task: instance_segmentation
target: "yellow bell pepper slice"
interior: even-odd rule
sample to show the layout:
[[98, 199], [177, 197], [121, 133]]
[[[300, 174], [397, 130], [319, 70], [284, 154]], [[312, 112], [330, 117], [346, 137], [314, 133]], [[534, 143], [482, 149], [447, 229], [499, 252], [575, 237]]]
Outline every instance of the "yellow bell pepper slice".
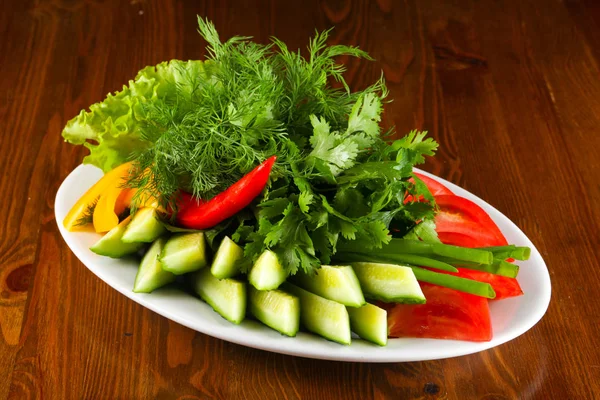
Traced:
[[121, 175], [116, 176], [104, 190], [97, 202], [93, 215], [93, 224], [96, 232], [108, 232], [119, 224], [119, 216], [125, 209], [129, 205], [122, 201], [118, 203], [118, 201], [124, 191], [129, 189], [123, 188], [123, 186], [129, 175], [129, 170], [124, 170]]
[[107, 187], [111, 185], [116, 179], [127, 175], [132, 167], [132, 163], [128, 162], [119, 166], [108, 172], [85, 193], [75, 204], [63, 220], [63, 226], [69, 231], [86, 230], [87, 226], [82, 226], [79, 222], [89, 209], [99, 198], [103, 194]]

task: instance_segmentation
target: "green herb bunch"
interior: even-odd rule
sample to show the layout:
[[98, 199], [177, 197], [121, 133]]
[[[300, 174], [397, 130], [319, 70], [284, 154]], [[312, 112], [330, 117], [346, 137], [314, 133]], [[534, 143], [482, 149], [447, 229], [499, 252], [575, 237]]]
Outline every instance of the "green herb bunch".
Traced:
[[[176, 208], [178, 192], [182, 189], [207, 200], [225, 189], [270, 156], [278, 156], [268, 189], [250, 208], [215, 228], [212, 233], [231, 234], [234, 241], [243, 244], [248, 266], [266, 249], [273, 250], [291, 275], [300, 268], [309, 273], [330, 262], [340, 241], [360, 240], [363, 246], [378, 248], [391, 240], [392, 235], [403, 236], [420, 222], [433, 218], [434, 200], [424, 184], [417, 178], [411, 181], [413, 165], [424, 162], [424, 155], [433, 155], [438, 144], [423, 133], [413, 132], [389, 144], [381, 134], [380, 119], [387, 91], [382, 78], [361, 92], [352, 92], [343, 78], [344, 66], [336, 62], [336, 57], [346, 55], [370, 60], [368, 54], [355, 47], [326, 44], [329, 31], [317, 33], [310, 41], [306, 58], [275, 38], [267, 45], [254, 43], [247, 37], [234, 37], [222, 43], [212, 23], [199, 17], [199, 32], [209, 45], [207, 61], [173, 61], [144, 69], [123, 91], [104, 101], [122, 101], [125, 105], [119, 114], [106, 115], [106, 108], [96, 107], [69, 122], [62, 136], [74, 143], [83, 143], [90, 138], [99, 142], [98, 146], [86, 144], [92, 152], [88, 161], [107, 169], [124, 160], [119, 144], [127, 139], [128, 157], [139, 167], [128, 185], [139, 189], [138, 196], [154, 195], [167, 207]], [[405, 201], [406, 193], [415, 198], [424, 197], [428, 202]]]

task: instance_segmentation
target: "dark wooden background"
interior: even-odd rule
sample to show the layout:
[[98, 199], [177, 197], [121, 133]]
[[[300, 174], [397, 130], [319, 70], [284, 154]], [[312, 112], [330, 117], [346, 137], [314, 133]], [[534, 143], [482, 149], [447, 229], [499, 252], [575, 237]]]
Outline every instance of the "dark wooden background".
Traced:
[[[600, 3], [593, 0], [315, 1], [154, 1], [0, 0], [0, 398], [148, 399], [152, 398], [289, 399], [447, 398], [452, 399], [600, 399], [599, 301], [600, 147]], [[349, 62], [348, 79], [356, 89], [376, 79], [383, 69], [394, 101], [387, 106], [384, 122], [402, 132], [415, 128], [429, 130], [441, 144], [439, 155], [424, 168], [463, 186], [491, 203], [517, 223], [539, 248], [550, 270], [554, 293], [547, 315], [529, 332], [509, 343], [479, 354], [441, 361], [373, 365], [301, 359], [245, 348], [196, 333], [147, 310], [117, 293], [89, 272], [64, 245], [54, 221], [53, 202], [58, 185], [81, 160], [85, 152], [62, 142], [60, 133], [64, 123], [82, 109], [118, 89], [142, 67], [172, 58], [191, 59], [203, 57], [204, 44], [196, 33], [196, 13], [211, 18], [225, 38], [235, 34], [254, 35], [260, 42], [275, 34], [294, 48], [303, 47], [313, 30], [336, 26], [331, 42], [358, 45], [372, 54], [378, 62]]]

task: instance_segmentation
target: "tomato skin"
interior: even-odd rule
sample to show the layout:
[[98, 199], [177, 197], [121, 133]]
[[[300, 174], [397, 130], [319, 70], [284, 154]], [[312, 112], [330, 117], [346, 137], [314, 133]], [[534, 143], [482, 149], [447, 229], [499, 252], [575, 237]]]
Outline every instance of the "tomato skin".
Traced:
[[460, 233], [452, 232], [438, 232], [438, 237], [442, 243], [456, 246], [473, 248], [482, 247], [486, 246], [485, 242], [477, 238]]
[[453, 195], [453, 192], [441, 183], [423, 174], [413, 171], [413, 174], [423, 181], [426, 185], [434, 197], [440, 195]]
[[[472, 239], [472, 243], [478, 243], [475, 247], [494, 246], [500, 246], [509, 244], [506, 239], [498, 227], [485, 211], [475, 203], [465, 198], [454, 195], [440, 195], [435, 197], [439, 210], [435, 218], [436, 228], [437, 234], [451, 233], [466, 236]], [[462, 245], [460, 241], [456, 242], [461, 237], [454, 235], [450, 241], [454, 240], [458, 245]], [[463, 243], [468, 242], [463, 237]]]
[[384, 306], [388, 311], [389, 337], [433, 338], [438, 339], [447, 339], [471, 341], [490, 341], [492, 337], [492, 330], [490, 313], [487, 299], [440, 286], [424, 283], [419, 283], [427, 300], [426, 304], [413, 305], [403, 304], [396, 304]]

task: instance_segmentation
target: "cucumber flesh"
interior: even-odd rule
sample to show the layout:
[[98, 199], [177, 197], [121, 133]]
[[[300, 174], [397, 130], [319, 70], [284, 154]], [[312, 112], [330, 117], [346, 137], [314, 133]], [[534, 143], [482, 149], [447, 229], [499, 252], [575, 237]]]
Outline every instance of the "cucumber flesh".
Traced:
[[264, 324], [281, 333], [291, 337], [296, 336], [299, 329], [300, 315], [300, 301], [297, 297], [280, 290], [259, 291], [250, 285], [248, 289], [249, 305], [249, 310], [251, 314]]
[[216, 277], [220, 279], [230, 278], [235, 276], [240, 273], [239, 264], [243, 257], [243, 249], [234, 242], [228, 237], [226, 236], [222, 241], [213, 259], [211, 267], [211, 273]]
[[387, 311], [372, 304], [367, 303], [363, 306], [358, 308], [347, 307], [350, 320], [351, 330], [363, 339], [370, 341], [381, 346], [386, 346], [388, 337]]
[[365, 262], [351, 263], [354, 270], [361, 285], [365, 297], [376, 300], [381, 300], [387, 302], [391, 302], [411, 304], [420, 304], [425, 303], [426, 299], [411, 268], [409, 267], [392, 264]]
[[168, 271], [163, 270], [159, 257], [166, 242], [166, 238], [159, 238], [153, 243], [144, 256], [142, 260], [137, 274], [135, 280], [133, 291], [137, 293], [149, 293], [165, 285], [174, 281], [176, 276]]
[[206, 268], [195, 273], [192, 278], [193, 290], [218, 313], [230, 322], [237, 324], [241, 323], [245, 319], [247, 301], [246, 296], [246, 283], [233, 279], [224, 279], [220, 280], [216, 278], [211, 274], [210, 269]]
[[302, 272], [298, 272], [295, 277], [296, 283], [303, 288], [311, 292], [327, 299], [332, 300], [350, 307], [359, 307], [365, 304], [365, 301], [360, 284], [352, 267], [348, 266], [333, 266], [323, 265], [316, 272], [316, 274], [312, 276]]
[[163, 224], [159, 220], [156, 210], [152, 208], [142, 208], [136, 212], [122, 237], [122, 241], [126, 243], [139, 242], [153, 242], [158, 238], [164, 234], [166, 230]]
[[127, 227], [131, 220], [131, 217], [128, 217], [108, 232], [97, 242], [89, 249], [98, 255], [107, 256], [113, 258], [120, 258], [130, 254], [136, 253], [138, 251], [143, 247], [144, 243], [125, 243], [122, 241], [122, 237]]
[[334, 301], [326, 299], [287, 282], [281, 286], [286, 291], [298, 297], [300, 301], [300, 319], [304, 327], [308, 330], [330, 340], [343, 344], [351, 344], [351, 334], [349, 316], [345, 306]]
[[179, 233], [172, 236], [166, 243], [160, 256], [160, 260], [164, 269], [177, 275], [183, 274], [199, 270], [207, 265], [206, 249], [205, 238], [203, 232], [196, 232], [192, 233]]
[[287, 277], [287, 274], [280, 263], [275, 253], [269, 250], [265, 250], [258, 258], [248, 275], [249, 282], [258, 290], [270, 290], [277, 289], [281, 283], [283, 283]]

